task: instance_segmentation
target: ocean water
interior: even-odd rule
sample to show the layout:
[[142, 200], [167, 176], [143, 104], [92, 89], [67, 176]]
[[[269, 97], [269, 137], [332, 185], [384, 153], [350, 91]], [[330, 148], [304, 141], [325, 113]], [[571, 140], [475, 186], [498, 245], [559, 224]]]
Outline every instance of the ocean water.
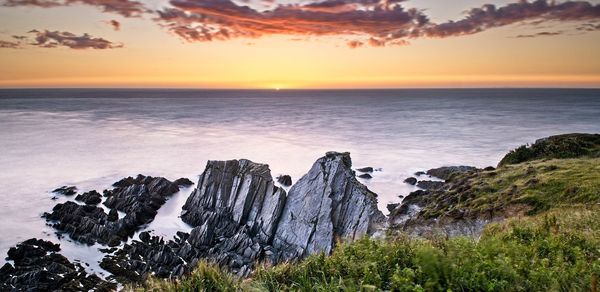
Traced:
[[[91, 271], [102, 272], [96, 263], [102, 256], [94, 245], [90, 247], [70, 242], [68, 238], [58, 239], [40, 216], [65, 198], [53, 202], [50, 190], [63, 185], [75, 185], [82, 191], [94, 189], [101, 191], [122, 177], [142, 174], [176, 179], [184, 176], [196, 181], [207, 161], [245, 158], [269, 164], [273, 175], [290, 174], [295, 181], [308, 171], [313, 162], [327, 151], [350, 151], [354, 167], [371, 166], [382, 170], [374, 173], [372, 180], [361, 180], [378, 195], [379, 207], [386, 213], [385, 206], [415, 189], [401, 182], [416, 171], [447, 165], [494, 166], [506, 152], [520, 145], [548, 135], [575, 132], [600, 132], [600, 90], [550, 89], [330, 90], [265, 91], [141, 90], [39, 89], [35, 90], [0, 90], [0, 244], [1, 264], [8, 248], [23, 240], [34, 237], [60, 242], [65, 256], [87, 262]], [[161, 209], [155, 221], [145, 228], [170, 238], [176, 231], [190, 229], [178, 217], [182, 205], [193, 188], [186, 188], [174, 196]]]

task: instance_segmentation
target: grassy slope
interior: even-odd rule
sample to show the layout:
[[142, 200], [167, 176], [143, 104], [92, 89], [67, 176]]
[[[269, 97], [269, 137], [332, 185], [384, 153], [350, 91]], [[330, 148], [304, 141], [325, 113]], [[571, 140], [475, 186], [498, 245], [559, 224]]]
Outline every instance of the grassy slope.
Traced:
[[424, 218], [435, 218], [460, 212], [467, 217], [476, 217], [481, 214], [487, 214], [491, 212], [502, 213], [508, 210], [512, 206], [519, 205], [528, 210], [528, 214], [532, 215], [552, 208], [580, 203], [600, 203], [600, 158], [576, 158], [568, 159], [539, 160], [519, 164], [503, 166], [493, 171], [483, 171], [456, 175], [449, 180], [451, 187], [449, 191], [434, 192], [428, 199], [427, 205], [423, 208]]
[[331, 256], [316, 255], [296, 264], [285, 264], [258, 270], [250, 280], [239, 282], [212, 265], [202, 263], [192, 275], [178, 282], [153, 279], [137, 289], [160, 291], [266, 291], [289, 290], [318, 291], [347, 290], [442, 291], [482, 290], [489, 291], [590, 291], [600, 275], [600, 225], [599, 206], [594, 205], [555, 210], [531, 217], [515, 218], [489, 226], [478, 241], [466, 238], [415, 239], [402, 236], [386, 240], [363, 239], [352, 244], [338, 247]]

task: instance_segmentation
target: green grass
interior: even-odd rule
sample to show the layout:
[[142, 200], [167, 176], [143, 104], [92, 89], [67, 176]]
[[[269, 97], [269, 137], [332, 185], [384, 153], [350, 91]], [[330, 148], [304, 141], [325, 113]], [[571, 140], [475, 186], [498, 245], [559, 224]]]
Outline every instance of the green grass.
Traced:
[[513, 164], [542, 159], [559, 159], [583, 157], [600, 157], [600, 134], [581, 134], [573, 133], [553, 136], [543, 139], [538, 140], [535, 144], [521, 146], [511, 151], [500, 161], [499, 166]]
[[587, 206], [583, 205], [561, 210], [555, 209], [536, 216], [510, 219], [503, 222], [488, 225], [479, 240], [459, 237], [449, 238], [418, 239], [400, 236], [383, 240], [363, 239], [348, 245], [339, 245], [330, 256], [314, 255], [299, 263], [287, 263], [271, 267], [260, 268], [250, 278], [243, 281], [234, 279], [214, 266], [203, 262], [193, 274], [177, 282], [151, 279], [138, 289], [158, 291], [370, 291], [390, 290], [401, 291], [592, 291], [600, 273], [600, 226], [599, 205]]
[[449, 191], [433, 193], [424, 209], [426, 218], [435, 218], [458, 211], [463, 212], [466, 216], [476, 217], [481, 214], [509, 212], [514, 207], [526, 210], [530, 216], [555, 207], [568, 206], [575, 204], [591, 204], [600, 203], [600, 158], [577, 158], [569, 159], [540, 160], [513, 165], [507, 165], [492, 171], [484, 171], [457, 175], [451, 178], [449, 182], [452, 186]]

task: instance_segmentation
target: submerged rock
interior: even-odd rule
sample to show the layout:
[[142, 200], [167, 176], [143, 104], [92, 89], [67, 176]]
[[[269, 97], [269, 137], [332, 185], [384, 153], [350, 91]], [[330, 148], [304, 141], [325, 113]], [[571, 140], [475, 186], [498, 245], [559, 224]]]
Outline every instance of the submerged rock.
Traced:
[[116, 284], [105, 281], [95, 275], [89, 275], [81, 265], [72, 263], [62, 255], [58, 253], [60, 250], [60, 246], [51, 242], [33, 238], [20, 243], [16, 246], [9, 249], [7, 259], [13, 261], [14, 264], [6, 263], [0, 270], [0, 291], [112, 291], [116, 289]]
[[[113, 184], [119, 186], [112, 190], [105, 191], [106, 200], [104, 204], [112, 210], [107, 215], [103, 209], [89, 204], [84, 206], [71, 202], [57, 204], [50, 213], [46, 213], [42, 216], [55, 228], [70, 235], [73, 239], [83, 243], [90, 244], [99, 243], [114, 246], [118, 245], [132, 235], [140, 226], [151, 222], [157, 214], [157, 210], [166, 202], [166, 198], [179, 190], [177, 186], [164, 178], [138, 175], [135, 179], [130, 177]], [[97, 201], [99, 193], [92, 191], [78, 197], [79, 199], [92, 202]], [[119, 219], [116, 210], [127, 213], [124, 217]]]
[[287, 175], [281, 175], [277, 177], [277, 181], [282, 185], [287, 187], [292, 185], [292, 180], [291, 176]]
[[359, 178], [366, 179], [371, 179], [372, 177], [370, 174], [366, 173], [364, 174], [362, 174], [358, 176]]
[[309, 172], [294, 185], [287, 196], [283, 188], [275, 187], [268, 165], [256, 163], [248, 160], [209, 161], [198, 182], [196, 190], [190, 196], [183, 207], [182, 220], [195, 227], [189, 234], [181, 232], [172, 240], [165, 242], [160, 238], [144, 233], [140, 234], [140, 240], [136, 240], [103, 259], [101, 266], [122, 280], [137, 281], [152, 272], [159, 277], [181, 276], [195, 267], [199, 259], [204, 258], [216, 262], [238, 276], [247, 276], [258, 262], [266, 261], [273, 264], [283, 261], [296, 260], [317, 252], [330, 252], [338, 239], [350, 241], [373, 233], [385, 223], [385, 217], [377, 208], [376, 196], [354, 178], [349, 153], [330, 152], [315, 163]]
[[63, 186], [53, 190], [52, 192], [57, 194], [61, 194], [67, 196], [71, 196], [76, 194], [77, 192], [77, 188], [74, 186]]

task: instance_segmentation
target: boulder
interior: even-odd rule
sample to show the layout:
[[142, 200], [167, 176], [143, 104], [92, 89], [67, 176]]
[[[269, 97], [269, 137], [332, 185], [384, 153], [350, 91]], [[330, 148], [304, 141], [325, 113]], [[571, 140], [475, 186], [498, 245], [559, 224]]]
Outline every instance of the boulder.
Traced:
[[117, 288], [115, 283], [111, 283], [104, 280], [95, 275], [89, 275], [81, 265], [72, 263], [62, 255], [58, 253], [60, 250], [60, 246], [51, 242], [33, 238], [20, 243], [16, 246], [9, 249], [7, 259], [13, 261], [13, 263], [6, 263], [0, 270], [0, 291], [112, 291]]
[[194, 183], [190, 180], [186, 178], [179, 178], [172, 183], [179, 186], [187, 187], [192, 186]]
[[365, 167], [361, 168], [358, 168], [357, 171], [365, 173], [371, 173], [375, 170], [374, 169], [373, 167]]
[[424, 181], [420, 181], [416, 184], [417, 186], [418, 187], [427, 190], [434, 190], [442, 188], [444, 184], [444, 182], [438, 181], [422, 180]]
[[413, 177], [408, 177], [410, 178], [406, 178], [404, 181], [404, 183], [410, 184], [411, 185], [415, 185], [417, 183], [417, 179]]
[[277, 177], [277, 181], [282, 185], [287, 187], [292, 185], [292, 180], [291, 176], [287, 175], [281, 175]]

